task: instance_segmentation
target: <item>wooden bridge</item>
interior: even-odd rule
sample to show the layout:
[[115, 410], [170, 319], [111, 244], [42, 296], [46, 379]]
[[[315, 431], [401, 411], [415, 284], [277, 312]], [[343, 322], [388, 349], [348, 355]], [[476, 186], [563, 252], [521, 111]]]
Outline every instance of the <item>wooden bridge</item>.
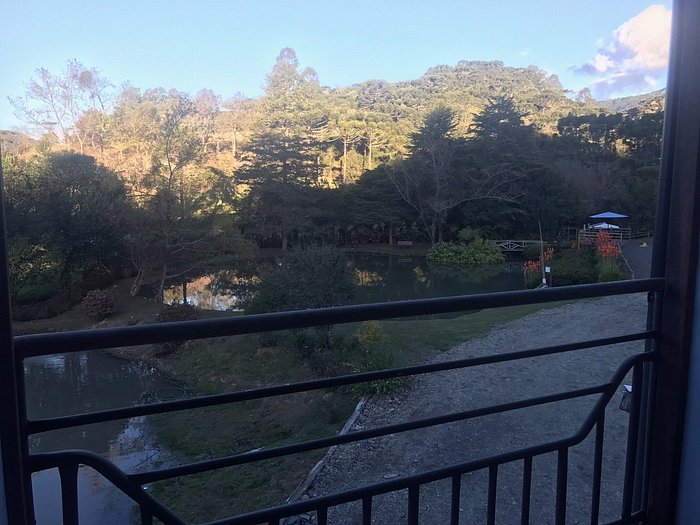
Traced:
[[500, 248], [502, 252], [520, 252], [524, 251], [527, 246], [533, 245], [537, 245], [541, 242], [537, 240], [494, 240], [490, 242], [493, 242]]

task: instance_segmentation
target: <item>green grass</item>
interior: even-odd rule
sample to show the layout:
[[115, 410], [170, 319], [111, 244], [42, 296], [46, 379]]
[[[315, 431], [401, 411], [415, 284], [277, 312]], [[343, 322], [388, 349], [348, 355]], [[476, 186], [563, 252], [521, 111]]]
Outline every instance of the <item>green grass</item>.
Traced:
[[[262, 447], [267, 448], [336, 434], [350, 415], [360, 396], [358, 388], [347, 388], [302, 393], [216, 407], [178, 412], [149, 418], [160, 442], [188, 462], [239, 453]], [[275, 345], [262, 347], [258, 336], [242, 336], [190, 342], [170, 356], [159, 361], [159, 367], [175, 378], [204, 393], [217, 393], [310, 379], [319, 375], [313, 368], [314, 360], [297, 349], [295, 342], [298, 333], [281, 332], [274, 335]], [[160, 483], [153, 485], [153, 494], [187, 520], [212, 520], [233, 514], [282, 503], [326, 451], [319, 451], [234, 467]], [[385, 350], [392, 355], [394, 367], [423, 362], [428, 356], [447, 350], [460, 343], [485, 334], [496, 325], [516, 319], [552, 305], [528, 305], [485, 310], [462, 315], [382, 321]], [[345, 373], [364, 369], [356, 361], [359, 355], [355, 336], [360, 324], [335, 326], [334, 339], [337, 343], [330, 356], [324, 356], [324, 364], [333, 363], [333, 373]], [[405, 383], [395, 382], [392, 387]]]

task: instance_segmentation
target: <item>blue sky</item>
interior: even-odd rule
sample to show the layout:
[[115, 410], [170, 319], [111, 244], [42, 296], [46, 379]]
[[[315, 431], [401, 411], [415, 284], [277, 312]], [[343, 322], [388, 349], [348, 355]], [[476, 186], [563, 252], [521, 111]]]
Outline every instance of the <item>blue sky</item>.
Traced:
[[227, 98], [240, 91], [249, 96], [260, 96], [263, 82], [281, 48], [294, 47], [302, 66], [313, 66], [324, 85], [343, 86], [374, 78], [396, 81], [419, 77], [427, 68], [440, 64], [454, 65], [460, 60], [501, 60], [510, 66], [536, 65], [559, 76], [565, 88], [577, 90], [590, 85], [599, 98], [646, 92], [665, 84], [663, 39], [667, 38], [669, 1], [613, 0], [500, 0], [444, 0], [355, 0], [351, 1], [278, 0], [238, 1], [130, 0], [108, 1], [4, 0], [0, 23], [2, 70], [0, 88], [0, 129], [19, 125], [6, 98], [23, 94], [26, 84], [39, 66], [58, 73], [72, 57], [98, 70], [117, 86], [127, 81], [138, 88], [162, 87], [179, 89], [193, 94], [206, 87]]

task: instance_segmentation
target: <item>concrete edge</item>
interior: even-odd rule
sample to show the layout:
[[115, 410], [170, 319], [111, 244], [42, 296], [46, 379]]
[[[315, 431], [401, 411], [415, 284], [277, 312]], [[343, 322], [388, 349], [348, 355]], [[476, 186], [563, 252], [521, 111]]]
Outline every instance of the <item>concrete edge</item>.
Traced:
[[[287, 499], [286, 503], [297, 502], [314, 481], [334, 452], [338, 445], [331, 447], [320, 461], [311, 469], [307, 475]], [[341, 430], [338, 435], [343, 435], [348, 433], [359, 417], [369, 397], [362, 397], [356, 406], [354, 411]], [[281, 521], [281, 525], [287, 525], [292, 517], [289, 517]]]

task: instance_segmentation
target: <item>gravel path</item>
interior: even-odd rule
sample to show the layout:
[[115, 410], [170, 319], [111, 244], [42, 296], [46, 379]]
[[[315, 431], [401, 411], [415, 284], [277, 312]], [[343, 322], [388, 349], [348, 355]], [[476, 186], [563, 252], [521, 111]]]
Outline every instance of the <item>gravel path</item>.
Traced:
[[[568, 436], [578, 429], [597, 398], [593, 396], [389, 436], [336, 448], [303, 498], [328, 494], [442, 467]], [[608, 382], [622, 360], [641, 349], [643, 341], [609, 347], [589, 349], [557, 355], [414, 377], [404, 392], [370, 398], [351, 431], [365, 429]], [[640, 294], [583, 301], [545, 310], [495, 328], [487, 336], [467, 342], [437, 356], [434, 360], [451, 360], [616, 335], [643, 330], [645, 322], [646, 296]], [[605, 520], [619, 516], [621, 483], [623, 477], [628, 413], [619, 410], [622, 386], [606, 410], [606, 418], [601, 518]], [[589, 523], [593, 454], [593, 435], [570, 450], [569, 461], [567, 523]], [[553, 523], [556, 477], [556, 453], [534, 459], [531, 507], [531, 524]], [[497, 524], [520, 523], [522, 461], [498, 468]], [[486, 523], [487, 474], [485, 470], [465, 475], [462, 480], [461, 524]], [[450, 481], [439, 481], [420, 488], [420, 522], [424, 524], [449, 523]], [[407, 494], [400, 491], [373, 499], [373, 525], [392, 525], [407, 522]], [[361, 524], [361, 508], [358, 502], [329, 509], [329, 524]]]

